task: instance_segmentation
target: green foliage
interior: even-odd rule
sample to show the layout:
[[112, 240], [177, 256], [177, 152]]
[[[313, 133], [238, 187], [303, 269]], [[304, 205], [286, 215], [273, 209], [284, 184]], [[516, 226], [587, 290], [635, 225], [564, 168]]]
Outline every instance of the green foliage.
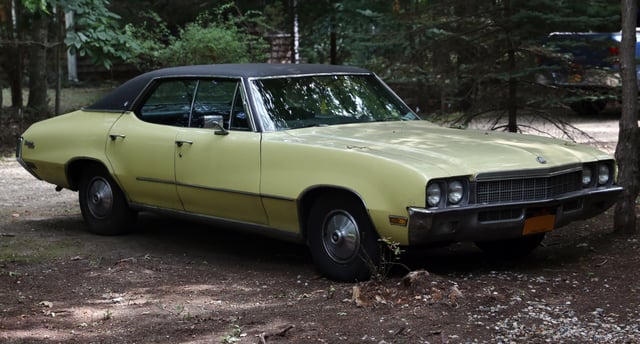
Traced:
[[408, 267], [400, 262], [401, 257], [404, 251], [399, 243], [394, 241], [387, 237], [384, 237], [379, 239], [381, 254], [381, 262], [376, 266], [370, 262], [370, 268], [372, 272], [372, 279], [380, 281], [387, 279], [392, 269], [398, 266], [408, 270]]
[[164, 60], [166, 65], [182, 65], [197, 64], [218, 63], [249, 62], [249, 54], [248, 45], [243, 42], [242, 35], [235, 27], [225, 27], [214, 23], [206, 25], [202, 25], [202, 23], [190, 23], [185, 29], [181, 30], [179, 37], [173, 40], [166, 50]]
[[109, 2], [105, 0], [49, 0], [51, 7], [59, 6], [65, 12], [75, 12], [76, 29], [68, 31], [64, 42], [72, 53], [76, 53], [82, 56], [89, 56], [95, 64], [102, 65], [107, 68], [111, 67], [115, 59], [126, 60], [132, 57], [129, 51], [136, 48], [121, 28], [119, 24], [120, 17], [108, 9]]
[[[508, 84], [515, 80], [522, 85], [515, 101], [519, 107], [546, 105], [554, 98], [541, 93], [540, 102], [531, 96], [534, 77], [541, 69], [535, 62], [546, 36], [553, 31], [619, 31], [619, 2], [612, 0], [566, 1], [544, 0], [319, 0], [297, 2], [301, 34], [300, 40], [301, 56], [305, 62], [330, 63], [332, 43], [336, 49], [337, 63], [361, 65], [372, 69], [388, 81], [415, 84], [422, 89], [420, 108], [447, 112], [465, 110], [477, 113], [506, 109]], [[237, 62], [261, 62], [266, 60], [268, 46], [262, 38], [271, 33], [289, 33], [292, 25], [291, 2], [267, 1], [260, 4], [249, 1], [237, 1], [219, 6], [212, 2], [206, 4], [191, 0], [181, 4], [160, 5], [157, 1], [143, 0], [132, 2], [97, 0], [19, 0], [28, 11], [52, 14], [55, 7], [76, 12], [77, 30], [69, 33], [65, 41], [74, 53], [91, 56], [95, 62], [108, 67], [116, 60], [132, 62], [142, 70], [181, 64]], [[124, 19], [109, 10], [119, 8]], [[122, 31], [121, 25], [130, 22]]]
[[242, 334], [242, 329], [239, 325], [235, 324], [233, 324], [231, 328], [229, 333], [222, 337], [220, 342], [224, 344], [231, 344], [239, 342], [241, 338]]
[[127, 39], [131, 43], [131, 56], [128, 61], [144, 71], [151, 70], [163, 65], [162, 61], [165, 55], [166, 44], [165, 43], [170, 35], [170, 33], [165, 22], [154, 12], [150, 12], [143, 15], [140, 19], [143, 22], [137, 26], [132, 24], [126, 24], [125, 29]]
[[[337, 32], [338, 63], [367, 66], [389, 81], [417, 83], [429, 92], [422, 95], [424, 108], [451, 111], [466, 110], [472, 114], [505, 110], [514, 104], [520, 108], [535, 106], [548, 98], [542, 90], [531, 87], [535, 76], [540, 70], [536, 63], [536, 56], [548, 34], [554, 31], [619, 31], [619, 3], [612, 0], [592, 0], [584, 2], [545, 0], [523, 0], [489, 1], [482, 0], [378, 1], [345, 0], [323, 4], [324, 14], [316, 18], [306, 14], [306, 25], [303, 56], [313, 62], [328, 62], [329, 44], [329, 31]], [[508, 91], [515, 83], [522, 85], [515, 97]]]
[[22, 3], [26, 10], [32, 13], [39, 11], [47, 12], [48, 14], [47, 4], [47, 0], [22, 0]]
[[266, 5], [263, 12], [264, 18], [264, 25], [269, 32], [272, 33], [285, 32], [289, 31], [288, 24], [288, 17], [283, 5], [282, 2], [277, 2], [275, 3]]
[[107, 320], [111, 320], [113, 318], [113, 314], [110, 310], [106, 310], [103, 315], [102, 320], [106, 321]]
[[[21, 3], [30, 16], [46, 15], [55, 18], [53, 9], [59, 10], [63, 12], [73, 12], [75, 16], [75, 29], [68, 31], [64, 43], [72, 53], [91, 57], [94, 63], [110, 68], [114, 60], [118, 59], [125, 60], [130, 58], [129, 50], [131, 45], [126, 36], [119, 26], [120, 17], [108, 9], [109, 0], [22, 0]], [[22, 18], [27, 21], [31, 18]], [[14, 29], [23, 29], [21, 26]]]
[[211, 13], [202, 13], [194, 22], [186, 24], [176, 36], [171, 36], [166, 24], [156, 15], [151, 15], [141, 26], [127, 25], [127, 33], [134, 49], [132, 61], [142, 70], [169, 66], [201, 64], [224, 63], [265, 62], [267, 55], [267, 45], [259, 34], [254, 34], [251, 30], [262, 27], [262, 16], [259, 12], [251, 11], [243, 13], [230, 3], [219, 7]]
[[336, 35], [337, 47], [337, 63], [365, 65], [368, 59], [379, 57], [383, 51], [377, 49], [384, 45], [384, 41], [376, 41], [375, 36], [380, 33], [382, 28], [391, 18], [390, 13], [384, 13], [385, 6], [380, 6], [380, 1], [365, 1], [353, 0], [349, 1], [299, 2], [299, 11], [301, 25], [302, 45], [302, 55], [308, 62], [330, 63], [330, 36], [332, 32]]

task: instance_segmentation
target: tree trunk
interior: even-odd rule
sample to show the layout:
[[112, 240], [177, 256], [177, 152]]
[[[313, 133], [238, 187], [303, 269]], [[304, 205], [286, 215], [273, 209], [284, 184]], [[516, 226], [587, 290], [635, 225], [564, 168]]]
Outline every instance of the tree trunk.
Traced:
[[509, 90], [507, 102], [508, 114], [508, 132], [517, 132], [518, 127], [517, 124], [517, 79], [513, 75], [516, 71], [515, 50], [511, 47], [508, 53], [510, 74], [511, 74], [508, 81], [508, 88]]
[[338, 65], [337, 54], [337, 34], [333, 28], [332, 29], [330, 33], [330, 64], [334, 65]]
[[635, 50], [636, 46], [636, 22], [637, 4], [636, 0], [621, 0], [622, 16], [622, 36], [620, 60], [622, 81], [622, 112], [619, 124], [619, 136], [615, 154], [619, 167], [619, 184], [625, 188], [622, 196], [616, 205], [614, 217], [614, 229], [615, 233], [632, 234], [636, 232], [636, 218], [635, 205], [639, 190], [638, 178], [640, 169], [638, 152], [640, 147], [637, 109], [638, 89], [636, 74]]
[[291, 59], [291, 63], [295, 64], [300, 63], [299, 46], [299, 39], [300, 41], [299, 32], [299, 23], [298, 4], [298, 0], [291, 0], [290, 4], [292, 13], [292, 28], [291, 26], [293, 42], [291, 49], [292, 49]]
[[[5, 20], [3, 26], [0, 30], [1, 38], [7, 41], [2, 47], [2, 56], [0, 56], [0, 66], [4, 71], [7, 76], [9, 86], [11, 94], [11, 106], [20, 109], [23, 105], [22, 86], [23, 49], [18, 43], [22, 38], [17, 26], [21, 25], [23, 11], [22, 10], [21, 1], [5, 0], [3, 4], [7, 12], [5, 16]], [[10, 11], [11, 7], [14, 11]]]
[[62, 70], [61, 61], [65, 52], [64, 49], [64, 44], [61, 43], [64, 41], [65, 23], [65, 14], [61, 6], [57, 6], [56, 11], [56, 24], [57, 28], [56, 33], [56, 40], [57, 44], [54, 49], [55, 61], [55, 101], [54, 114], [55, 116], [60, 115], [61, 96], [62, 82]]
[[509, 132], [517, 132], [517, 79], [513, 76], [516, 72], [517, 65], [516, 62], [516, 53], [511, 34], [511, 24], [510, 22], [512, 15], [511, 5], [510, 0], [504, 1], [505, 11], [505, 16], [508, 23], [505, 29], [505, 36], [507, 41], [508, 53], [508, 69], [509, 69], [507, 106], [508, 114], [508, 125], [507, 127]]
[[22, 49], [19, 47], [5, 49], [9, 57], [3, 67], [7, 75], [11, 94], [11, 106], [15, 108], [21, 108], [23, 105], [23, 98], [22, 89], [23, 83], [22, 76], [23, 58]]
[[29, 49], [29, 64], [28, 68], [29, 82], [29, 95], [27, 107], [39, 115], [47, 115], [49, 111], [48, 107], [47, 82], [47, 46], [48, 26], [49, 16], [43, 13], [39, 12], [33, 15], [32, 28], [31, 26], [32, 40], [36, 43], [32, 43]]

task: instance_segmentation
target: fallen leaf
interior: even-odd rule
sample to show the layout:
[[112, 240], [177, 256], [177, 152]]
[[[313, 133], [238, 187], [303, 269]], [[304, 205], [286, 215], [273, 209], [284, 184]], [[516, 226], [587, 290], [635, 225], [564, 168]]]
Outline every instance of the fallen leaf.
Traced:
[[462, 292], [454, 285], [449, 290], [448, 298], [452, 301], [456, 301], [459, 298], [463, 296]]

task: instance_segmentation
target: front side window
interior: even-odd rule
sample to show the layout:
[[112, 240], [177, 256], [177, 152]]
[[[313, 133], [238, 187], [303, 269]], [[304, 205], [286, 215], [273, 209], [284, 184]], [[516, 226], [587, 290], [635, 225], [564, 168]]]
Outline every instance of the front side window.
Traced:
[[420, 119], [415, 114], [384, 86], [376, 77], [369, 75], [317, 75], [313, 76], [287, 77], [262, 79], [253, 80], [252, 86], [257, 94], [256, 106], [266, 130], [271, 131], [291, 129], [313, 126], [318, 126], [365, 122], [411, 120]]
[[136, 113], [144, 121], [157, 124], [198, 128], [208, 127], [211, 122], [221, 123], [225, 129], [240, 130], [250, 130], [249, 120], [243, 104], [239, 80], [233, 79], [171, 79], [158, 81], [155, 87]]

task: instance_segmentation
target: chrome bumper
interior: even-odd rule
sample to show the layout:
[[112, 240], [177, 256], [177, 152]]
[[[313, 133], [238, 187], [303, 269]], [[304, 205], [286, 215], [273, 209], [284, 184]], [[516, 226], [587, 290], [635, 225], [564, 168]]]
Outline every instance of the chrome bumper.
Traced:
[[19, 164], [32, 175], [38, 179], [42, 179], [34, 172], [32, 164], [30, 164], [24, 161], [22, 157], [22, 152], [24, 144], [24, 138], [20, 136], [17, 140], [16, 153], [16, 159]]
[[413, 207], [409, 208], [409, 245], [434, 244], [450, 242], [467, 241], [496, 240], [521, 237], [525, 226], [525, 221], [529, 218], [542, 214], [551, 214], [555, 216], [555, 222], [553, 228], [558, 228], [576, 220], [586, 219], [598, 215], [612, 206], [617, 200], [619, 194], [623, 191], [622, 187], [614, 185], [606, 188], [585, 190], [568, 194], [552, 199], [529, 202], [517, 202], [505, 204], [481, 204], [455, 208], [439, 209], [433, 210]]

